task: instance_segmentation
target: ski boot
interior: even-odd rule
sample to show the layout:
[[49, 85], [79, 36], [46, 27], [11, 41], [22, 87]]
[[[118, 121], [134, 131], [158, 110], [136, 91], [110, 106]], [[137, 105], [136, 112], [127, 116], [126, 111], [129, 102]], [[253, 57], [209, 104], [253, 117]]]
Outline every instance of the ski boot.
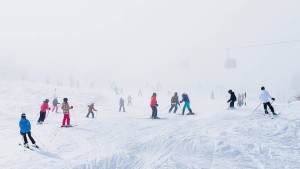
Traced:
[[36, 148], [39, 148], [39, 146], [35, 144], [31, 145]]

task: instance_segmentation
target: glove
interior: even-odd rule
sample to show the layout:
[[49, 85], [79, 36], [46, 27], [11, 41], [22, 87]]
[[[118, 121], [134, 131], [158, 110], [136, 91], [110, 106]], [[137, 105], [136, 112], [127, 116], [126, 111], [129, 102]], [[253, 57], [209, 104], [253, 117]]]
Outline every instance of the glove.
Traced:
[[50, 106], [48, 109], [49, 110], [51, 110]]
[[20, 135], [22, 135], [22, 132], [20, 132]]
[[272, 98], [273, 101], [275, 101], [275, 98]]
[[69, 107], [72, 109], [73, 109], [73, 106]]
[[156, 108], [157, 107], [160, 105], [156, 104]]

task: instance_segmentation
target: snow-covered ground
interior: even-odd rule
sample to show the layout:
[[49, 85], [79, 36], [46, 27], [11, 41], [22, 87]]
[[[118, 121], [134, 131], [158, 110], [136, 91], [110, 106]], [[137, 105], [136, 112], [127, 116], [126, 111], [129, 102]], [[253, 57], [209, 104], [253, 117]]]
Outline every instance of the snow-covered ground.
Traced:
[[[247, 106], [232, 111], [226, 110], [226, 100], [221, 99], [212, 101], [207, 99], [200, 99], [192, 98], [191, 107], [198, 114], [194, 116], [181, 116], [174, 114], [169, 114], [166, 110], [162, 111], [169, 103], [169, 97], [158, 94], [158, 101], [159, 105], [158, 116], [162, 118], [158, 120], [149, 119], [151, 112], [149, 105], [151, 95], [142, 97], [134, 96], [133, 107], [126, 107], [127, 112], [118, 112], [118, 97], [108, 90], [98, 91], [62, 87], [56, 88], [60, 103], [63, 97], [68, 97], [70, 105], [75, 106], [71, 116], [71, 123], [79, 125], [71, 128], [60, 128], [63, 114], [50, 112], [43, 125], [36, 124], [39, 107], [44, 99], [49, 98], [51, 103], [53, 98], [55, 86], [45, 85], [27, 82], [0, 81], [0, 130], [1, 134], [0, 155], [0, 168], [32, 168], [36, 169], [57, 168], [89, 169], [94, 168], [146, 169], [159, 168], [173, 169], [178, 168], [185, 169], [216, 168], [274, 168], [278, 169], [289, 168], [300, 168], [300, 102], [274, 104], [275, 110], [281, 113], [276, 119], [263, 115], [262, 107], [252, 115], [252, 112], [258, 104], [258, 101], [249, 101]], [[18, 126], [21, 113], [26, 113], [32, 125], [32, 133], [41, 149], [32, 151], [26, 150], [17, 144], [22, 142]], [[86, 118], [87, 106], [91, 102], [95, 102], [95, 107], [98, 111], [96, 119]]]

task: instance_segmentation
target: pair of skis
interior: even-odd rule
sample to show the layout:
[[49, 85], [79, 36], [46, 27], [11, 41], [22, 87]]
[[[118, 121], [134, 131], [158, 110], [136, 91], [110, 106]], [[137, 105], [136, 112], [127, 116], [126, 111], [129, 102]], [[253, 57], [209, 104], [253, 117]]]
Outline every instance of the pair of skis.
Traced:
[[26, 146], [20, 143], [19, 142], [19, 146], [23, 146], [24, 148], [24, 152], [27, 148], [28, 149], [32, 151], [34, 151], [34, 147], [35, 149], [39, 149], [39, 147], [38, 146], [28, 145]]

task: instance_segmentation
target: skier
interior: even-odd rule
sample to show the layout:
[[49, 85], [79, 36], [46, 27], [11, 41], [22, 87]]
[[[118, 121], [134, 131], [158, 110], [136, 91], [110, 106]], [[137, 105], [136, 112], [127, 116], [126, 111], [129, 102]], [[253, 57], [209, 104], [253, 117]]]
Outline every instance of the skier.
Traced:
[[40, 116], [37, 122], [39, 123], [37, 124], [42, 124], [44, 121], [46, 117], [46, 111], [51, 109], [48, 105], [49, 100], [47, 98], [43, 103], [40, 108]]
[[156, 96], [158, 95], [155, 93], [154, 92], [151, 98], [150, 106], [152, 110], [152, 114], [151, 118], [154, 119], [158, 119], [157, 114], [157, 108], [158, 106]]
[[115, 94], [118, 95], [119, 95], [119, 91], [117, 90], [119, 90], [117, 86], [115, 86], [114, 91], [115, 89]]
[[[73, 106], [69, 106], [68, 99], [69, 98], [64, 98], [63, 101], [61, 108], [63, 109], [64, 117], [62, 122], [62, 126], [60, 127], [71, 127], [70, 122], [70, 109], [73, 109]], [[65, 123], [67, 120], [67, 125], [65, 125]]]
[[171, 99], [171, 109], [170, 107], [169, 112], [170, 114], [174, 107], [174, 113], [176, 113], [178, 104], [180, 106], [178, 95], [178, 94], [179, 93], [175, 92], [173, 97]]
[[132, 96], [130, 94], [128, 97], [128, 105], [127, 103], [128, 107], [130, 104], [132, 107]]
[[228, 108], [233, 109], [234, 109], [234, 104], [237, 100], [235, 93], [231, 90], [228, 91], [228, 92], [231, 96], [229, 100], [226, 102], [229, 103], [230, 101], [230, 107]]
[[247, 93], [245, 91], [244, 96], [244, 100], [243, 98], [245, 106], [247, 106]]
[[215, 99], [214, 92], [213, 90], [211, 93], [211, 100], [214, 100]]
[[261, 87], [262, 92], [261, 93], [259, 97], [260, 101], [262, 102], [264, 106], [265, 114], [269, 114], [267, 110], [267, 105], [271, 111], [273, 115], [277, 115], [274, 110], [274, 109], [269, 100], [270, 99], [274, 101], [275, 101], [275, 98], [271, 97], [271, 96], [268, 91], [265, 90], [265, 87]]
[[58, 101], [56, 96], [53, 101], [52, 100], [53, 106], [52, 112], [55, 110], [56, 113], [58, 113], [58, 103], [59, 105]]
[[142, 96], [142, 91], [143, 90], [139, 89], [138, 96]]
[[238, 94], [238, 106], [241, 107], [243, 103], [243, 101], [242, 94]]
[[186, 107], [189, 111], [190, 112], [186, 115], [194, 115], [194, 114], [191, 109], [190, 106], [190, 101], [188, 95], [185, 93], [183, 93], [182, 96], [182, 101], [181, 99], [180, 103], [185, 102], [182, 112], [182, 115], [184, 115]]
[[119, 111], [120, 113], [122, 108], [123, 108], [123, 112], [125, 112], [124, 102], [125, 102], [123, 98], [121, 96], [119, 103], [120, 108], [119, 106]]
[[94, 112], [92, 111], [97, 111], [94, 107], [94, 103], [92, 103], [92, 104], [88, 106], [88, 113], [86, 117], [89, 118], [89, 114], [92, 114], [92, 118], [94, 118]]
[[31, 125], [28, 119], [26, 119], [26, 114], [24, 113], [22, 113], [20, 123], [19, 121], [20, 133], [21, 134], [24, 140], [24, 146], [27, 148], [29, 148], [27, 137], [26, 135], [28, 135], [28, 136], [31, 141], [34, 147], [39, 148], [36, 144], [35, 140], [32, 138], [31, 133]]

